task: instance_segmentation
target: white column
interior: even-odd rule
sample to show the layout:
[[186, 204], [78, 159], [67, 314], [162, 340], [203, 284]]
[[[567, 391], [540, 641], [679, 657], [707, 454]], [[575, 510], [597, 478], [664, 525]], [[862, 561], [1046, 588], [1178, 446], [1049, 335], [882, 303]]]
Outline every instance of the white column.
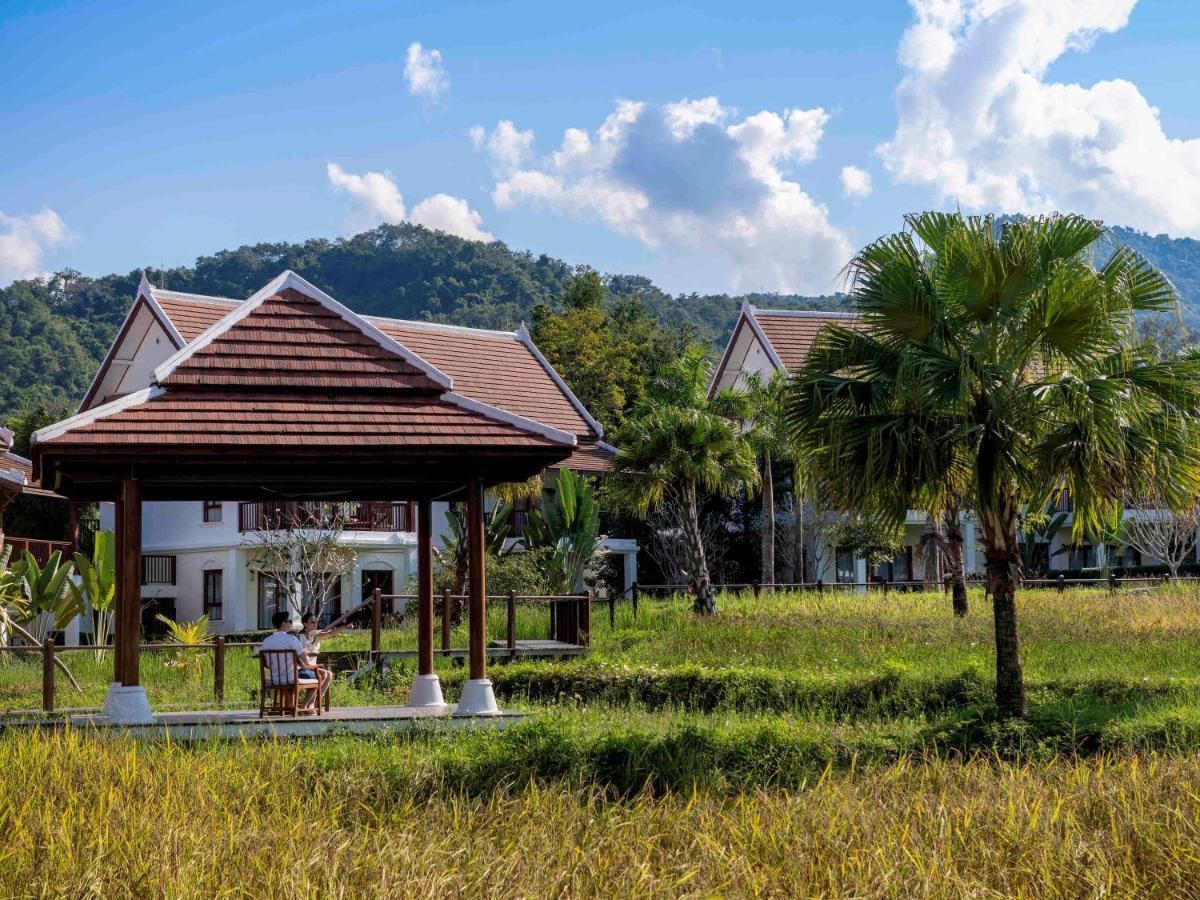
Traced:
[[624, 553], [624, 583], [627, 590], [636, 582], [638, 577], [637, 566], [637, 549]]
[[972, 520], [968, 519], [963, 524], [964, 560], [967, 574], [977, 574], [977, 544], [975, 524]]
[[249, 573], [237, 548], [230, 548], [226, 553], [223, 581], [223, 603], [224, 631], [233, 632], [252, 630], [251, 622], [256, 616], [256, 610], [251, 612], [257, 594], [252, 595], [249, 589]]

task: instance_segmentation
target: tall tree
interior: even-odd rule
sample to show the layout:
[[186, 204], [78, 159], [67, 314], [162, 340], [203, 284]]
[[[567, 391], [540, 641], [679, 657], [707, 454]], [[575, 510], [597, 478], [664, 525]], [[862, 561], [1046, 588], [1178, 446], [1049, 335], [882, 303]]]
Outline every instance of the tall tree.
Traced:
[[776, 513], [774, 491], [774, 466], [776, 462], [796, 459], [792, 450], [793, 442], [787, 425], [786, 398], [787, 372], [775, 371], [770, 378], [763, 378], [759, 372], [751, 373], [746, 379], [745, 390], [749, 403], [749, 415], [747, 421], [747, 436], [761, 463], [761, 496], [762, 500], [761, 545], [761, 584], [775, 584]]
[[1098, 270], [1091, 249], [1106, 232], [1102, 224], [1076, 216], [1054, 216], [998, 225], [993, 219], [927, 212], [906, 218], [906, 231], [882, 238], [859, 252], [848, 267], [853, 301], [863, 318], [863, 331], [832, 327], [822, 333], [790, 397], [796, 430], [831, 493], [849, 509], [876, 511], [900, 521], [909, 507], [967, 484], [965, 498], [979, 520], [993, 610], [996, 648], [996, 703], [1001, 716], [1024, 716], [1027, 708], [1020, 658], [1015, 599], [1020, 559], [1017, 526], [1022, 509], [1041, 508], [1065, 485], [1075, 500], [1074, 534], [1098, 533], [1117, 519], [1125, 497], [1157, 489], [1169, 508], [1186, 508], [1200, 489], [1200, 454], [1197, 449], [1200, 406], [1200, 354], [1188, 350], [1164, 360], [1136, 339], [1135, 313], [1173, 309], [1176, 297], [1169, 281], [1138, 254], [1119, 246]]
[[716, 613], [715, 593], [710, 579], [700, 519], [701, 493], [705, 491], [726, 496], [758, 487], [759, 477], [754, 452], [741, 426], [747, 410], [745, 396], [724, 390], [710, 398], [708, 392], [712, 366], [710, 350], [693, 344], [678, 359], [664, 366], [651, 384], [646, 399], [619, 434], [610, 494], [617, 503], [643, 515], [653, 508], [664, 507], [678, 511], [677, 523], [688, 557], [687, 575], [697, 613], [709, 615]]

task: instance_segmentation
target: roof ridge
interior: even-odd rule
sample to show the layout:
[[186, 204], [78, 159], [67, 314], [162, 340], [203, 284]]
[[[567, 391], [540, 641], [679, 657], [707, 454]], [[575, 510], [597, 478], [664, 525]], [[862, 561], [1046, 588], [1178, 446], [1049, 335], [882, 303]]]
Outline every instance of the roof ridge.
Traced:
[[469, 333], [481, 335], [508, 338], [520, 342], [519, 332], [515, 331], [507, 331], [496, 329], [488, 329], [422, 320], [412, 320], [381, 316], [364, 315], [361, 317], [370, 322], [404, 326], [414, 326], [427, 329]]
[[778, 316], [802, 318], [829, 318], [852, 319], [861, 318], [861, 314], [852, 312], [794, 309], [774, 309], [749, 306], [754, 315]]
[[197, 294], [172, 290], [150, 286], [151, 292], [156, 295], [161, 295], [169, 299], [187, 302], [213, 302], [223, 305], [229, 304], [238, 305], [246, 301], [221, 296]]

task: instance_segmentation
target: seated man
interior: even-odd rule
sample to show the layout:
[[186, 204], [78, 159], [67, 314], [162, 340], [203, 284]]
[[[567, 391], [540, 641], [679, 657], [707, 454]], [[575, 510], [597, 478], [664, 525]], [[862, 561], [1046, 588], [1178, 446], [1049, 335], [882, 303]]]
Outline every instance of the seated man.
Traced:
[[[304, 664], [304, 647], [291, 629], [291, 618], [288, 612], [280, 610], [273, 614], [272, 623], [276, 630], [264, 639], [260, 649], [264, 651], [273, 650], [289, 650], [295, 652], [298, 662]], [[299, 706], [303, 709], [311, 709], [317, 696], [318, 681], [310, 670], [301, 668], [299, 674], [299, 684], [306, 688], [303, 701]], [[279, 661], [273, 658], [271, 662], [272, 669], [271, 674], [272, 684], [291, 684], [291, 667], [285, 670], [280, 667]]]

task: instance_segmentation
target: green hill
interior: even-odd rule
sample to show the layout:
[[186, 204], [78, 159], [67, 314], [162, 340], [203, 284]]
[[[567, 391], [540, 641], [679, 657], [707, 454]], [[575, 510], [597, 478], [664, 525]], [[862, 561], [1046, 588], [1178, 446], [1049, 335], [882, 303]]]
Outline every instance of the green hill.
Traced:
[[[198, 258], [194, 266], [146, 271], [155, 285], [197, 293], [243, 298], [289, 267], [362, 313], [412, 319], [426, 319], [480, 327], [511, 328], [531, 318], [535, 304], [557, 305], [565, 282], [578, 268], [553, 257], [512, 250], [501, 242], [475, 243], [414, 225], [387, 225], [341, 240], [314, 239], [300, 243], [263, 243]], [[0, 291], [0, 421], [29, 406], [42, 405], [54, 410], [73, 408], [86, 389], [134, 296], [140, 272], [92, 278], [68, 271], [43, 281], [20, 281]], [[666, 327], [687, 327], [696, 338], [719, 345], [728, 337], [743, 297], [724, 294], [669, 295], [644, 276], [617, 274], [605, 276], [609, 291], [618, 296], [638, 295]], [[1147, 234], [1118, 226], [1113, 237], [1143, 253], [1170, 277], [1184, 298], [1184, 321], [1200, 328], [1200, 241]], [[755, 305], [803, 308], [837, 308], [844, 302], [840, 296], [749, 295]]]
[[[293, 269], [360, 313], [412, 319], [425, 319], [479, 327], [512, 328], [530, 319], [535, 304], [556, 306], [566, 279], [578, 270], [560, 259], [511, 250], [501, 242], [483, 244], [406, 224], [386, 225], [346, 239], [260, 244], [200, 257], [194, 266], [146, 271], [153, 284], [175, 290], [243, 299], [285, 269]], [[0, 421], [27, 407], [42, 405], [57, 410], [73, 407], [85, 392], [133, 298], [141, 273], [90, 278], [68, 270], [44, 281], [22, 281], [0, 290]], [[640, 275], [607, 275], [608, 290], [617, 295], [640, 295], [649, 309], [667, 326], [685, 326], [699, 339], [717, 343], [724, 340], [735, 321], [742, 298], [722, 294], [671, 296]], [[769, 305], [836, 307], [840, 299], [760, 296], [754, 301]]]

